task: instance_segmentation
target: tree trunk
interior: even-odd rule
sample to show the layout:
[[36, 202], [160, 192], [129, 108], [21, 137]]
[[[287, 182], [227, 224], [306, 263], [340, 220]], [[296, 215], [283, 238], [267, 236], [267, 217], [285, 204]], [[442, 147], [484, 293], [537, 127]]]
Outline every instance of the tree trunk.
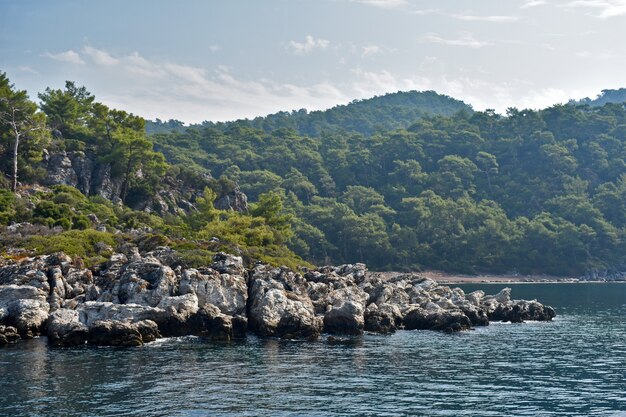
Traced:
[[13, 166], [12, 191], [15, 192], [17, 188], [18, 176], [18, 151], [20, 136], [19, 132], [15, 129], [15, 140], [13, 152]]
[[129, 150], [129, 155], [126, 168], [124, 179], [122, 186], [121, 195], [120, 197], [123, 203], [125, 200], [128, 188], [132, 166], [133, 158], [133, 151], [131, 147]]

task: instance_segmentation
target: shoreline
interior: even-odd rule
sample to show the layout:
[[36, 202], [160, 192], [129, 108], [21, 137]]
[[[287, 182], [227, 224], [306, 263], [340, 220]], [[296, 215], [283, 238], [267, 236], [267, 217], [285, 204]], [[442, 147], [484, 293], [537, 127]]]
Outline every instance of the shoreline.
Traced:
[[[547, 275], [500, 275], [496, 274], [474, 275], [457, 274], [434, 270], [427, 270], [415, 273], [419, 275], [445, 285], [454, 284], [548, 284], [581, 284], [626, 283], [624, 280], [586, 280], [574, 277], [563, 277]], [[390, 271], [378, 272], [384, 276], [400, 274], [398, 272]]]

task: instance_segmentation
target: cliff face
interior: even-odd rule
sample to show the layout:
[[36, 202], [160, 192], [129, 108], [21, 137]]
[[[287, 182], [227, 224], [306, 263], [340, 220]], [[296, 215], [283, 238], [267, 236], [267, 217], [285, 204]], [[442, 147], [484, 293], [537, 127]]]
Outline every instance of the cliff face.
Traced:
[[[69, 152], [63, 151], [46, 152], [41, 166], [47, 173], [42, 185], [48, 186], [61, 185], [68, 185], [76, 188], [84, 194], [90, 196], [100, 196], [116, 203], [123, 203], [120, 197], [123, 181], [121, 177], [116, 178], [112, 174], [110, 164], [98, 160], [97, 155], [92, 152], [74, 151]], [[131, 194], [127, 196], [126, 202], [131, 208], [148, 212], [154, 212], [160, 215], [167, 214], [180, 214], [195, 210], [195, 202], [198, 197], [202, 197], [204, 190], [185, 186], [180, 180], [167, 176], [162, 179], [159, 189], [153, 196], [136, 196]], [[216, 208], [224, 210], [232, 210], [240, 212], [247, 212], [247, 196], [237, 188], [225, 195], [219, 196], [215, 203]]]
[[44, 153], [43, 168], [47, 171], [47, 175], [44, 181], [44, 185], [50, 186], [55, 185], [68, 185], [76, 188], [86, 195], [99, 195], [109, 200], [114, 201], [119, 200], [122, 183], [121, 179], [112, 179], [110, 164], [102, 163], [98, 163], [95, 154], [78, 151], [68, 152], [62, 151], [58, 151], [53, 153]]

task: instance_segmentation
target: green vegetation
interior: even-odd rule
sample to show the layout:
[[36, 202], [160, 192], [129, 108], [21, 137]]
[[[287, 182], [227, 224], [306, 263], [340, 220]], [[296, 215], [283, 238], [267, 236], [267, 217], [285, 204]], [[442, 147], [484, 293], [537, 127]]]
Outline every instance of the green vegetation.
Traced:
[[[10, 180], [0, 183], [0, 222], [5, 225], [21, 222], [33, 223], [31, 233], [4, 231], [0, 239], [3, 248], [20, 247], [40, 252], [62, 249], [95, 263], [102, 259], [103, 249], [131, 241], [146, 250], [166, 244], [179, 250], [181, 263], [196, 266], [206, 264], [215, 251], [239, 252], [249, 263], [258, 260], [291, 266], [327, 263], [366, 262], [374, 269], [416, 270], [425, 267], [464, 272], [501, 272], [579, 274], [594, 268], [624, 268], [626, 264], [626, 108], [624, 104], [584, 105], [559, 105], [540, 111], [509, 109], [504, 116], [491, 111], [474, 112], [462, 103], [434, 93], [399, 93], [337, 107], [325, 112], [281, 113], [258, 119], [185, 128], [178, 121], [157, 122], [159, 132], [146, 138], [143, 118], [99, 104], [87, 90], [68, 81], [64, 90], [46, 90], [41, 96], [40, 113], [30, 105], [24, 93], [15, 91], [3, 74], [2, 97], [20, 97], [34, 119], [47, 121], [51, 134], [24, 133], [18, 156], [22, 184], [36, 184], [43, 174], [38, 163], [47, 148], [91, 152], [110, 167], [111, 179], [122, 184], [110, 201], [100, 196], [86, 196], [69, 186], [26, 187], [13, 194]], [[193, 208], [186, 213], [156, 215], [154, 211], [134, 211], [135, 203], [157, 194], [162, 187], [195, 188]], [[247, 214], [215, 209], [216, 198], [232, 192], [238, 185], [251, 201]], [[2, 168], [11, 180], [13, 139], [9, 123], [0, 124]]]
[[[196, 128], [207, 127], [224, 131], [236, 127], [251, 127], [269, 132], [284, 128], [293, 130], [301, 135], [316, 136], [323, 134], [343, 131], [360, 133], [366, 135], [401, 128], [406, 128], [422, 117], [438, 115], [450, 116], [460, 111], [471, 113], [473, 109], [463, 102], [432, 91], [410, 91], [393, 93], [364, 100], [355, 100], [347, 105], [340, 105], [324, 111], [308, 111], [304, 109], [290, 112], [282, 111], [268, 116], [223, 123], [204, 122], [200, 125], [191, 125]], [[146, 127], [148, 134], [176, 132], [183, 133], [185, 129], [182, 122], [176, 120], [162, 121], [157, 119], [153, 122], [147, 120]]]
[[[119, 245], [132, 241], [145, 251], [166, 244], [179, 250], [182, 263], [191, 266], [205, 266], [215, 252], [222, 250], [241, 254], [248, 263], [258, 260], [294, 267], [301, 265], [310, 266], [285, 246], [285, 242], [291, 235], [289, 217], [281, 213], [282, 201], [272, 194], [251, 206], [249, 214], [215, 209], [213, 204], [217, 196], [228, 194], [236, 185], [225, 178], [219, 181], [208, 178], [204, 169], [166, 163], [163, 154], [153, 150], [153, 144], [145, 137], [144, 119], [123, 111], [111, 109], [100, 103], [86, 89], [68, 81], [63, 89], [47, 89], [40, 96], [40, 112], [24, 91], [15, 90], [4, 73], [0, 73], [0, 111], [3, 116], [10, 112], [10, 106], [21, 106], [33, 120], [47, 124], [45, 131], [24, 131], [17, 156], [20, 169], [19, 179], [23, 186], [14, 192], [10, 190], [13, 181], [0, 180], [0, 225], [27, 223], [0, 231], [0, 246], [5, 250], [20, 248], [35, 253], [65, 252], [91, 265], [99, 262]], [[58, 185], [47, 188], [26, 185], [40, 183], [46, 172], [39, 163], [46, 152], [75, 151], [96, 155], [96, 161], [110, 168], [110, 183], [120, 183], [119, 191], [108, 200], [99, 195], [85, 196], [78, 189], [65, 185]], [[155, 196], [165, 177], [178, 186], [204, 189], [204, 197], [194, 201], [197, 211], [162, 217], [150, 212], [130, 209], [137, 201]], [[10, 122], [3, 118], [0, 124], [0, 151], [2, 163], [0, 167], [9, 179], [13, 179], [13, 163], [4, 163], [12, 160], [16, 139]]]
[[609, 103], [617, 103], [617, 104], [626, 102], [626, 88], [621, 88], [619, 89], [608, 89], [602, 90], [600, 94], [594, 99], [586, 98], [576, 101], [575, 100], [571, 101], [571, 104], [578, 105], [588, 105], [593, 107], [602, 106]]
[[318, 263], [365, 262], [378, 269], [416, 269], [424, 266], [464, 272], [495, 272], [516, 271], [524, 273], [581, 274], [591, 268], [621, 267], [626, 261], [626, 107], [609, 103], [602, 107], [560, 105], [540, 111], [510, 109], [504, 117], [491, 111], [422, 118], [408, 128], [366, 136], [355, 133], [329, 133], [318, 137], [302, 136], [292, 130], [278, 129], [269, 133], [235, 123], [226, 129], [208, 127], [152, 136], [156, 149], [161, 150], [168, 160], [210, 170], [214, 176], [236, 180], [253, 201], [271, 190], [283, 196], [285, 213], [290, 214], [292, 235], [287, 241], [290, 247], [304, 258]]
[[37, 111], [37, 105], [30, 101], [25, 91], [15, 90], [6, 75], [0, 71], [0, 156], [0, 169], [7, 175], [0, 177], [0, 186], [7, 184], [10, 177], [10, 187], [14, 192], [17, 188], [18, 178], [32, 179], [36, 178], [38, 173], [30, 167], [41, 158], [41, 150], [47, 139], [47, 130], [45, 126], [45, 115]]

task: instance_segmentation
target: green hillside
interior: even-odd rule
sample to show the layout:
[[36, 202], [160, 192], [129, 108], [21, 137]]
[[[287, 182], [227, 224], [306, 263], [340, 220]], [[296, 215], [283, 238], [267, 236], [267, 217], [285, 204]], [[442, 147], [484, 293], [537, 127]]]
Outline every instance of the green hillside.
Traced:
[[[204, 122], [200, 125], [192, 125], [191, 127], [209, 127], [221, 130], [227, 130], [235, 126], [246, 127], [251, 127], [269, 132], [283, 128], [291, 129], [302, 135], [318, 136], [324, 133], [343, 131], [360, 133], [366, 135], [370, 135], [375, 132], [408, 127], [422, 117], [438, 115], [450, 116], [460, 111], [472, 113], [472, 108], [463, 102], [432, 91], [419, 92], [415, 91], [393, 93], [362, 100], [356, 100], [346, 105], [339, 105], [327, 110], [310, 112], [305, 109], [289, 112], [283, 111], [263, 117], [258, 117], [251, 120], [239, 120], [231, 122], [221, 123]], [[148, 133], [164, 133], [172, 131], [183, 131], [182, 123], [175, 120], [164, 122], [157, 120], [146, 124]]]
[[[146, 136], [143, 118], [99, 104], [87, 90], [68, 81], [64, 89], [48, 89], [39, 95], [39, 107], [0, 73], [0, 147], [2, 176], [0, 180], [0, 221], [4, 226], [27, 221], [33, 227], [11, 226], [0, 233], [0, 244], [8, 251], [21, 247], [38, 252], [62, 249], [97, 261], [96, 243], [147, 239], [153, 245], [165, 242], [182, 250], [190, 264], [200, 264], [217, 249], [241, 252], [250, 263], [257, 259], [289, 265], [366, 262], [374, 269], [414, 270], [426, 267], [465, 272], [512, 272], [566, 275], [599, 274], [626, 269], [626, 105], [559, 105], [539, 111], [509, 109], [504, 116], [491, 111], [473, 112], [460, 102], [431, 93], [400, 93], [354, 103], [325, 112], [288, 115], [278, 123], [275, 115], [266, 118], [185, 129], [176, 121], [165, 122], [175, 130]], [[459, 104], [438, 109], [448, 115], [420, 116], [405, 128], [384, 130], [381, 126], [403, 125], [418, 114], [407, 111], [394, 119], [393, 114], [415, 106], [426, 97]], [[291, 122], [313, 119], [322, 115], [329, 130], [320, 134], [302, 135], [303, 124], [289, 127]], [[15, 125], [20, 133], [19, 151], [14, 159]], [[9, 118], [12, 108], [19, 108], [15, 124]], [[230, 198], [242, 200], [234, 211]], [[248, 207], [238, 189], [248, 194]]]
[[378, 133], [368, 136], [356, 133], [331, 133], [316, 137], [301, 136], [293, 130], [279, 129], [272, 132], [236, 125], [225, 130], [208, 127], [152, 137], [155, 145], [171, 162], [208, 169], [213, 176], [236, 180], [252, 200], [269, 191], [283, 195], [286, 212], [292, 215], [294, 235], [288, 244], [300, 255], [315, 262], [366, 262], [373, 267], [384, 269], [431, 267], [468, 272], [505, 271], [562, 274], [582, 274], [592, 269], [620, 268], [626, 260], [626, 107], [609, 103], [601, 107], [556, 106], [540, 111], [510, 109], [504, 117], [489, 111], [424, 118], [406, 129]]
[[[27, 254], [63, 251], [91, 265], [101, 262], [118, 246], [130, 241], [145, 249], [167, 244], [182, 253], [181, 264], [200, 266], [210, 263], [213, 253], [221, 250], [242, 255], [249, 264], [259, 260], [280, 265], [309, 265], [286, 247], [285, 242], [292, 234], [287, 217], [282, 214], [282, 200], [271, 195], [260, 199], [242, 212], [216, 208], [218, 198], [233, 192], [234, 184], [209, 178], [205, 172], [169, 164], [145, 137], [144, 119], [124, 111], [112, 109], [98, 102], [85, 88], [68, 81], [63, 89], [47, 89], [39, 95], [40, 107], [30, 100], [25, 92], [14, 87], [4, 73], [0, 72], [0, 193], [0, 265], [3, 256], [20, 257]], [[77, 188], [90, 189], [82, 193]]]

